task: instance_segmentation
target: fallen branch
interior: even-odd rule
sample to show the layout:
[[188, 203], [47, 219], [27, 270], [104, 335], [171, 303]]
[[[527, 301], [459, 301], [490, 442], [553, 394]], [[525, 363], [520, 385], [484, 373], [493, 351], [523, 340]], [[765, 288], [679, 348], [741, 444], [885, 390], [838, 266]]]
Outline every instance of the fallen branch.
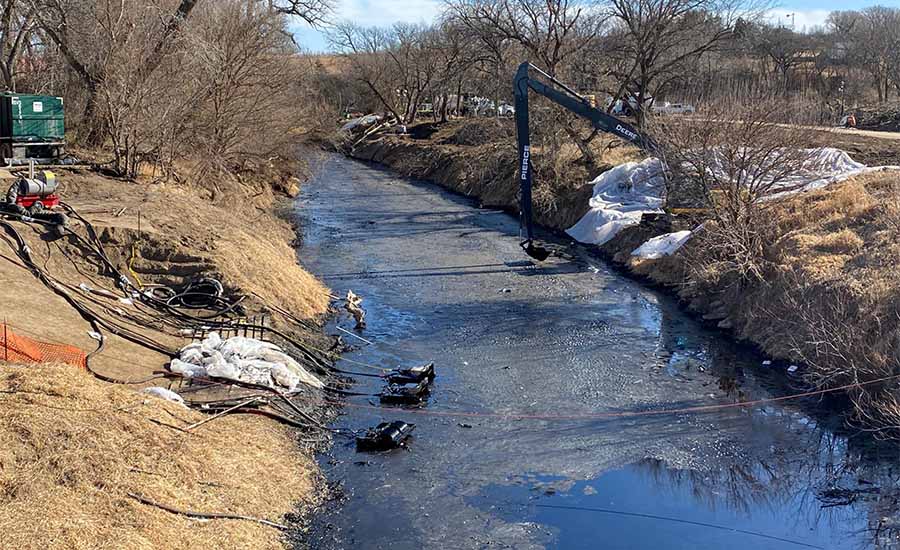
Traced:
[[146, 505], [153, 506], [172, 513], [198, 519], [229, 519], [251, 521], [282, 530], [289, 530], [288, 526], [267, 520], [250, 516], [234, 514], [214, 513], [204, 513], [181, 509], [155, 502], [150, 499], [134, 493], [127, 493], [128, 496]]
[[234, 411], [238, 409], [254, 403], [258, 401], [259, 397], [253, 397], [253, 398], [237, 404], [214, 415], [194, 423], [184, 428], [185, 431], [189, 431], [204, 424]]

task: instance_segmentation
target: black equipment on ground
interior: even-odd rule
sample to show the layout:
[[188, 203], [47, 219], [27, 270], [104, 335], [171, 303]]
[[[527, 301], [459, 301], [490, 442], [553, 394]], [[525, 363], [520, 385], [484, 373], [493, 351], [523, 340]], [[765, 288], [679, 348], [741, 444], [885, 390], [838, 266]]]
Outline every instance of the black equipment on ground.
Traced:
[[415, 425], [400, 421], [396, 421], [389, 423], [385, 422], [367, 430], [364, 434], [357, 437], [356, 442], [357, 451], [362, 452], [371, 452], [384, 451], [398, 448], [403, 446], [406, 440], [414, 429]]
[[[556, 103], [577, 115], [590, 121], [594, 128], [600, 131], [613, 134], [645, 150], [651, 150], [655, 148], [653, 141], [643, 136], [631, 125], [603, 111], [591, 106], [590, 101], [553, 77], [528, 62], [524, 62], [519, 66], [514, 79], [515, 112], [518, 148], [520, 192], [520, 222], [525, 230], [525, 240], [520, 244], [529, 256], [539, 261], [545, 261], [550, 254], [548, 250], [534, 243], [532, 212], [532, 177], [531, 173], [528, 93], [530, 89]], [[531, 68], [556, 87], [528, 76]]]

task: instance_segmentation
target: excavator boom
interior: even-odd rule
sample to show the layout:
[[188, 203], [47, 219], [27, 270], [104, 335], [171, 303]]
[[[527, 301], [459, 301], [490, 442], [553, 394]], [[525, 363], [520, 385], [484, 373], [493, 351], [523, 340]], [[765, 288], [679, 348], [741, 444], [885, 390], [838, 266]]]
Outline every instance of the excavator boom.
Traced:
[[[519, 67], [514, 78], [515, 112], [518, 147], [520, 194], [520, 223], [525, 231], [525, 240], [520, 244], [528, 255], [540, 261], [544, 260], [550, 255], [547, 250], [534, 244], [532, 213], [532, 171], [530, 141], [528, 94], [530, 89], [590, 122], [597, 130], [612, 134], [645, 150], [651, 150], [655, 148], [653, 141], [643, 136], [631, 125], [603, 111], [591, 106], [588, 100], [558, 80], [528, 62], [523, 62]], [[546, 82], [530, 77], [530, 69], [540, 74]]]

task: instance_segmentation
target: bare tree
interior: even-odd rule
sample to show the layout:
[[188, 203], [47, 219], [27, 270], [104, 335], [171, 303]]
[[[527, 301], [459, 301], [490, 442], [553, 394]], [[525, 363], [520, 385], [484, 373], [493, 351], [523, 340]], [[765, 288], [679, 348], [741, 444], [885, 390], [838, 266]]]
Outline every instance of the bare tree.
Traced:
[[162, 22], [151, 44], [144, 44], [141, 49], [131, 51], [133, 57], [124, 62], [124, 66], [136, 69], [130, 77], [141, 81], [147, 79], [161, 63], [169, 45], [200, 0], [180, 0], [170, 15], [163, 15], [169, 8], [169, 3], [160, 0], [156, 3], [136, 3], [129, 0], [104, 0], [93, 2], [85, 0], [29, 0], [32, 12], [43, 34], [54, 43], [72, 71], [82, 79], [88, 95], [83, 119], [88, 127], [85, 138], [89, 144], [98, 145], [103, 141], [107, 114], [100, 114], [102, 85], [112, 64], [118, 60], [132, 30]]
[[712, 50], [732, 34], [741, 17], [754, 17], [768, 7], [766, 0], [610, 0], [610, 15], [617, 24], [613, 34], [617, 39], [611, 45], [622, 61], [621, 68], [613, 73], [621, 85], [613, 97], [614, 102], [628, 92], [635, 98], [639, 123], [643, 123], [643, 107], [666, 78], [679, 71], [685, 62]]
[[383, 106], [398, 122], [408, 124], [415, 120], [419, 105], [426, 98], [426, 94], [438, 80], [440, 70], [449, 68], [436, 62], [439, 50], [442, 46], [434, 28], [420, 25], [398, 24], [389, 29], [361, 27], [346, 23], [337, 26], [331, 36], [332, 44], [338, 48], [354, 69], [355, 77], [367, 86]]
[[787, 95], [789, 88], [789, 78], [791, 70], [805, 61], [805, 56], [810, 49], [810, 38], [785, 27], [765, 24], [761, 26], [752, 38], [754, 51], [767, 61], [771, 62], [783, 95]]
[[892, 8], [881, 6], [872, 6], [859, 11], [846, 11], [832, 12], [829, 17], [829, 27], [838, 38], [848, 60], [868, 73], [873, 80], [879, 101], [887, 101], [892, 82], [897, 88], [900, 95], [900, 53], [900, 8]]
[[596, 10], [590, 10], [585, 3], [574, 0], [451, 0], [448, 4], [450, 16], [484, 38], [483, 43], [495, 45], [504, 41], [518, 44], [531, 59], [550, 74], [555, 76], [561, 65], [580, 53], [598, 31], [603, 21]]
[[6, 89], [12, 91], [16, 91], [16, 79], [17, 67], [22, 54], [33, 38], [36, 21], [34, 7], [22, 0], [4, 0], [0, 14], [0, 34], [0, 68]]
[[328, 23], [334, 9], [334, 2], [331, 0], [267, 0], [270, 8], [276, 12], [288, 16], [299, 17], [305, 21], [310, 25], [315, 27], [322, 26]]
[[705, 259], [694, 266], [705, 272], [696, 278], [701, 281], [712, 273], [719, 279], [731, 278], [741, 284], [749, 279], [762, 280], [766, 274], [765, 245], [771, 237], [772, 226], [767, 212], [774, 194], [790, 190], [805, 171], [812, 154], [810, 138], [802, 128], [781, 124], [779, 101], [756, 99], [734, 104], [707, 107], [702, 117], [673, 121], [655, 120], [654, 134], [660, 137], [660, 152], [668, 168], [667, 202], [670, 207], [699, 206], [708, 208], [713, 222], [706, 224], [703, 234]]

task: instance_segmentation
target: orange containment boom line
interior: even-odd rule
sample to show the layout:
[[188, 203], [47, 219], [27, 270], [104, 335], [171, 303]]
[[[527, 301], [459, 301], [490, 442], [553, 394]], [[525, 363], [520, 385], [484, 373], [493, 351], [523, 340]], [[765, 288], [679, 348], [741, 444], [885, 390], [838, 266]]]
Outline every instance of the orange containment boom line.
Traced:
[[4, 323], [0, 326], [0, 360], [16, 363], [64, 363], [83, 368], [87, 368], [87, 354], [79, 348], [69, 345], [43, 342], [24, 336], [16, 334], [8, 324]]

